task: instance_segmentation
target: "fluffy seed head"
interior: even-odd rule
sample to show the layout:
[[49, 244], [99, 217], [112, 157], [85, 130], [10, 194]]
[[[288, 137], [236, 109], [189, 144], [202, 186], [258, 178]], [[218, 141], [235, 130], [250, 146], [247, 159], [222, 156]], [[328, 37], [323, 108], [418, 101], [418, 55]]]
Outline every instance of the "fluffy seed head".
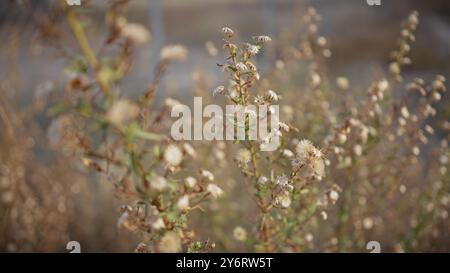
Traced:
[[245, 241], [247, 237], [247, 233], [245, 229], [240, 226], [237, 226], [233, 231], [233, 236], [236, 240], [241, 241]]
[[161, 60], [170, 61], [181, 61], [185, 59], [186, 59], [188, 52], [186, 48], [184, 46], [180, 45], [169, 45], [162, 48], [160, 54], [160, 58]]
[[272, 40], [269, 36], [263, 35], [259, 36], [254, 36], [253, 39], [259, 43], [264, 43], [271, 42]]
[[176, 253], [180, 251], [181, 249], [181, 240], [177, 233], [173, 232], [174, 231], [170, 231], [165, 233], [165, 234], [162, 238], [160, 243], [159, 246], [160, 251], [164, 253]]
[[106, 116], [109, 121], [110, 122], [116, 126], [120, 127], [124, 125], [135, 118], [136, 118], [139, 113], [139, 109], [138, 106], [126, 99], [121, 99], [113, 104], [111, 108], [107, 112]]
[[185, 195], [181, 197], [177, 202], [177, 208], [182, 211], [185, 211], [189, 209], [189, 199], [188, 195]]

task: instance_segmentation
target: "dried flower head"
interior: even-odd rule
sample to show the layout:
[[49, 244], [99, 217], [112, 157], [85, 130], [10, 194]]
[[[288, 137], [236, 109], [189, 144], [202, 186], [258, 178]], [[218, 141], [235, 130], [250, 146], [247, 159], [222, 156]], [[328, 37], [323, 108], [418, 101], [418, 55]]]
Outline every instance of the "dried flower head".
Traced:
[[167, 182], [165, 178], [161, 176], [159, 176], [152, 178], [150, 181], [150, 186], [154, 189], [158, 190], [159, 191], [163, 191], [167, 186]]
[[304, 166], [304, 174], [308, 177], [312, 177], [321, 180], [324, 175], [325, 171], [325, 167], [322, 152], [315, 147], [309, 140], [302, 140], [297, 144], [296, 151], [296, 158], [292, 162], [294, 169]]
[[212, 93], [214, 97], [215, 96], [219, 94], [222, 95], [224, 95], [226, 94], [226, 88], [223, 86], [219, 86], [215, 88]]
[[305, 139], [303, 139], [297, 144], [296, 151], [297, 156], [301, 158], [305, 163], [308, 159], [313, 158], [322, 158], [322, 152], [315, 147], [309, 140]]
[[259, 52], [259, 47], [255, 45], [253, 45], [249, 43], [244, 43], [243, 48], [244, 46], [244, 50], [248, 53], [249, 56], [256, 56]]
[[267, 94], [267, 98], [271, 101], [277, 101], [281, 99], [281, 96], [276, 93], [276, 92], [272, 90], [268, 90]]
[[201, 170], [201, 176], [202, 176], [210, 181], [213, 181], [214, 180], [214, 176], [210, 171], [206, 170]]
[[291, 203], [291, 198], [288, 191], [285, 191], [278, 195], [277, 195], [274, 201], [275, 201], [275, 205], [281, 206], [282, 208], [286, 208], [290, 207]]
[[173, 144], [171, 144], [165, 149], [164, 154], [164, 159], [167, 164], [171, 166], [177, 166], [182, 162], [183, 156], [182, 152], [179, 147]]
[[249, 71], [248, 67], [245, 64], [241, 62], [240, 62], [236, 64], [236, 68], [240, 73], [244, 73]]
[[242, 164], [246, 164], [250, 162], [251, 158], [251, 153], [248, 149], [242, 148], [238, 150], [236, 157], [236, 161]]
[[348, 90], [350, 85], [348, 79], [344, 77], [338, 77], [336, 80], [338, 87], [343, 90]]
[[188, 155], [195, 159], [197, 155], [195, 149], [188, 143], [186, 141], [183, 145], [183, 149], [187, 155]]
[[166, 61], [181, 61], [185, 59], [186, 59], [188, 52], [186, 48], [184, 46], [180, 45], [169, 45], [162, 48], [160, 54], [160, 59]]
[[228, 27], [223, 27], [221, 30], [222, 34], [227, 37], [230, 38], [234, 35], [234, 33], [232, 29]]
[[182, 211], [185, 211], [189, 209], [189, 196], [187, 195], [183, 195], [177, 202], [177, 208]]
[[335, 204], [339, 198], [339, 194], [336, 190], [332, 190], [328, 193], [328, 197], [332, 203], [333, 204]]
[[268, 36], [263, 35], [259, 36], [254, 36], [253, 39], [259, 43], [265, 43], [270, 42], [273, 40]]
[[151, 225], [154, 230], [160, 230], [165, 228], [166, 227], [163, 219], [162, 218], [158, 218], [157, 220], [152, 223], [152, 225]]
[[257, 181], [257, 183], [262, 185], [266, 184], [269, 180], [268, 178], [264, 176], [260, 176]]
[[185, 178], [185, 183], [188, 188], [194, 188], [196, 186], [197, 182], [197, 181], [194, 177], [188, 176], [190, 177]]

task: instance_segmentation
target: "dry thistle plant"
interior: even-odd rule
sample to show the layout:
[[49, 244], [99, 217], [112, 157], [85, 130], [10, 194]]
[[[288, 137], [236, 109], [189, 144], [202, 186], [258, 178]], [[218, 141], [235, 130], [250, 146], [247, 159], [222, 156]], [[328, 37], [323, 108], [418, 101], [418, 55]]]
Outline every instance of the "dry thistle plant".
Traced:
[[148, 41], [150, 35], [144, 26], [134, 23], [130, 23], [118, 13], [117, 5], [112, 5], [107, 14], [107, 20], [111, 30], [103, 49], [113, 44], [119, 45], [119, 51], [116, 56], [99, 57], [93, 53], [81, 23], [75, 11], [67, 6], [63, 7], [67, 21], [79, 46], [81, 54], [73, 57], [76, 63], [69, 68], [71, 78], [66, 89], [64, 100], [56, 106], [53, 114], [58, 116], [55, 122], [59, 124], [64, 148], [81, 160], [84, 166], [101, 174], [106, 180], [114, 185], [116, 196], [125, 203], [120, 209], [121, 215], [118, 220], [118, 226], [141, 235], [141, 242], [136, 248], [136, 252], [156, 252], [205, 251], [215, 246], [208, 241], [195, 241], [196, 234], [188, 228], [188, 218], [192, 210], [201, 209], [201, 205], [211, 199], [220, 197], [223, 191], [214, 183], [214, 174], [200, 168], [195, 163], [196, 154], [194, 148], [188, 143], [175, 143], [163, 134], [168, 122], [167, 113], [180, 102], [169, 98], [163, 107], [157, 111], [149, 111], [158, 107], [153, 102], [154, 91], [169, 62], [184, 60], [188, 51], [181, 45], [166, 46], [162, 48], [154, 79], [142, 95], [135, 99], [125, 97], [120, 89], [120, 82], [129, 69], [133, 46]]

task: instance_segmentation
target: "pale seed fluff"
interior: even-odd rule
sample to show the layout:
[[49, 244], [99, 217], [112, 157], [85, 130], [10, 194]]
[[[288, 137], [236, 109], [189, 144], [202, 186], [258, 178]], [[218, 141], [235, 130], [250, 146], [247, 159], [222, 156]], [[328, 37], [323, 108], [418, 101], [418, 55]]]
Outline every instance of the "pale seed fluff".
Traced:
[[233, 232], [233, 236], [236, 240], [241, 241], [245, 241], [247, 237], [247, 233], [245, 229], [243, 227], [239, 226], [238, 226], [234, 228]]
[[268, 92], [267, 97], [272, 101], [277, 101], [282, 98], [281, 97], [281, 96], [276, 93], [276, 92], [272, 90], [268, 90]]
[[328, 215], [326, 211], [321, 211], [321, 216], [324, 221], [326, 221], [328, 219]]
[[314, 236], [310, 233], [309, 233], [305, 235], [305, 240], [308, 242], [312, 242], [314, 238]]
[[305, 139], [303, 139], [297, 144], [296, 151], [298, 157], [299, 157], [306, 162], [308, 160], [312, 158], [321, 158], [323, 157], [322, 152], [315, 147], [309, 140]]
[[444, 165], [448, 164], [449, 160], [448, 156], [446, 155], [441, 155], [439, 159], [440, 164]]
[[182, 211], [185, 211], [189, 209], [189, 199], [188, 195], [185, 195], [181, 197], [177, 202], [177, 208]]
[[184, 46], [180, 45], [169, 45], [164, 47], [163, 47], [160, 52], [160, 58], [161, 60], [174, 61], [181, 61], [185, 59], [186, 59], [188, 52], [186, 48]]
[[320, 85], [322, 80], [320, 75], [317, 73], [313, 73], [311, 76], [311, 81], [312, 85], [316, 87]]
[[210, 171], [206, 170], [201, 170], [200, 174], [205, 178], [211, 181], [215, 180], [214, 179], [214, 176]]
[[361, 156], [362, 154], [362, 146], [358, 144], [357, 144], [353, 146], [353, 150], [356, 156]]
[[383, 92], [387, 91], [387, 90], [389, 87], [389, 82], [385, 79], [384, 79], [380, 81], [377, 86], [380, 91]]
[[260, 105], [264, 104], [265, 101], [263, 96], [259, 95], [257, 95], [256, 97], [255, 95], [254, 102], [255, 104]]
[[247, 60], [246, 64], [249, 70], [253, 72], [256, 72], [257, 70], [257, 68], [252, 62], [248, 61]]
[[144, 44], [149, 42], [151, 38], [151, 35], [147, 28], [140, 24], [134, 23], [130, 23], [124, 18], [122, 17], [117, 20], [117, 24], [120, 30], [120, 35], [136, 44]]
[[3, 203], [8, 204], [12, 203], [14, 200], [14, 195], [12, 191], [6, 191], [2, 193], [2, 197], [1, 198], [3, 202]]
[[327, 39], [325, 37], [321, 36], [317, 38], [317, 44], [322, 47], [324, 47], [327, 43]]
[[275, 64], [276, 68], [279, 70], [283, 70], [285, 67], [285, 63], [281, 60], [277, 60]]
[[177, 233], [176, 233], [172, 231], [168, 231], [170, 232], [166, 232], [164, 236], [163, 236], [159, 245], [159, 250], [164, 253], [176, 253], [180, 251], [181, 249], [181, 240]]
[[135, 118], [136, 118], [139, 113], [139, 109], [137, 105], [126, 99], [120, 99], [113, 104], [111, 108], [107, 111], [106, 116], [109, 122], [116, 126], [120, 127], [124, 125]]
[[286, 191], [281, 194], [276, 196], [275, 201], [276, 204], [284, 208], [288, 208], [291, 204], [291, 199], [288, 192]]
[[192, 188], [196, 186], [197, 182], [197, 181], [194, 177], [188, 176], [190, 177], [185, 178], [185, 185], [190, 188]]
[[257, 181], [257, 183], [262, 185], [266, 184], [269, 180], [268, 178], [264, 176], [260, 176]]
[[432, 127], [429, 125], [425, 125], [425, 130], [430, 134], [434, 134], [434, 131], [433, 127]]
[[374, 224], [373, 220], [371, 219], [373, 218], [367, 217], [365, 219], [364, 217], [363, 224], [364, 228], [368, 230], [372, 229], [372, 228]]
[[169, 108], [178, 107], [176, 106], [182, 105], [181, 102], [175, 99], [171, 98], [167, 98], [164, 103], [165, 103], [165, 105]]
[[254, 56], [258, 54], [259, 52], [259, 48], [257, 46], [250, 44], [246, 43], [244, 46], [244, 47], [246, 51], [250, 56]]
[[150, 181], [150, 185], [152, 188], [157, 190], [160, 191], [164, 190], [167, 186], [167, 182], [165, 178], [161, 176], [159, 176], [152, 178]]
[[177, 166], [182, 162], [183, 156], [182, 152], [178, 146], [172, 144], [168, 146], [164, 152], [164, 159], [166, 163], [172, 166]]
[[291, 128], [290, 127], [290, 126], [283, 122], [279, 122], [279, 128], [287, 132], [289, 132]]
[[224, 95], [226, 92], [226, 90], [224, 86], [219, 86], [215, 88], [212, 93], [214, 95], [212, 96], [220, 95]]
[[186, 153], [187, 154], [193, 158], [196, 158], [196, 152], [194, 148], [188, 143], [184, 143], [183, 146], [183, 148]]
[[215, 184], [208, 184], [207, 188], [207, 192], [211, 194], [213, 198], [218, 198], [223, 195], [224, 192], [223, 191], [220, 187]]
[[344, 144], [347, 140], [347, 135], [343, 133], [339, 133], [337, 136], [338, 139], [340, 144]]
[[339, 197], [339, 193], [335, 190], [331, 190], [328, 194], [328, 196], [331, 202], [334, 204], [338, 201]]
[[249, 69], [244, 63], [240, 62], [236, 64], [236, 68], [239, 72], [244, 73], [249, 71]]
[[400, 185], [399, 189], [400, 193], [404, 194], [405, 193], [407, 189], [405, 185], [401, 184], [403, 185]]
[[207, 41], [205, 44], [205, 46], [209, 56], [217, 56], [218, 54], [218, 50], [212, 41]]
[[349, 80], [347, 78], [343, 77], [338, 77], [336, 81], [339, 88], [343, 90], [348, 90], [349, 88]]
[[282, 155], [288, 158], [290, 158], [294, 157], [294, 153], [290, 150], [288, 149], [284, 149], [282, 153], [284, 154]]
[[401, 115], [406, 119], [408, 119], [410, 115], [407, 107], [405, 106], [404, 105], [401, 109]]
[[253, 37], [255, 41], [256, 40], [259, 43], [264, 43], [271, 42], [272, 40], [269, 36], [263, 35], [259, 36], [257, 36]]

